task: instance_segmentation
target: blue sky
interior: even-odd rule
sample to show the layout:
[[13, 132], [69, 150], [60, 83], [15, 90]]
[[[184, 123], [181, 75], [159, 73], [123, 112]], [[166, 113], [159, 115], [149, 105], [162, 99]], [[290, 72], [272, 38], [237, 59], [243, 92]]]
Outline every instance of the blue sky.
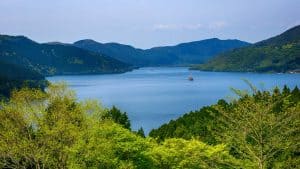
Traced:
[[172, 45], [184, 42], [199, 40], [216, 37], [222, 39], [238, 39], [250, 42], [256, 42], [278, 34], [296, 25], [300, 24], [300, 0], [46, 0], [0, 0], [0, 34], [19, 35], [25, 35], [39, 42], [57, 41], [66, 42], [72, 42], [82, 39], [93, 39], [100, 42], [117, 42], [131, 45], [142, 48], [149, 48], [155, 46], [168, 45]]

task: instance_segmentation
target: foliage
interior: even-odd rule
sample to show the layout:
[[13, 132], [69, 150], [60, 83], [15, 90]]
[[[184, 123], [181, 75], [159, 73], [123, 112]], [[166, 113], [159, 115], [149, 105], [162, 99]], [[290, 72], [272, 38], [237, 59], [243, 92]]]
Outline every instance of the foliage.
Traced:
[[[211, 146], [203, 143], [197, 140], [192, 140], [172, 139], [162, 143], [158, 143], [154, 140], [150, 138], [143, 138], [124, 127], [124, 125], [115, 123], [112, 118], [107, 118], [107, 109], [105, 109], [96, 101], [89, 100], [82, 102], [77, 102], [74, 92], [68, 89], [65, 84], [52, 84], [44, 92], [37, 89], [24, 88], [18, 91], [14, 91], [8, 101], [1, 102], [0, 107], [0, 168], [110, 168], [146, 168], [152, 169], [164, 167], [167, 168], [235, 168], [240, 164], [239, 161], [229, 154], [226, 146], [222, 145]], [[120, 116], [125, 114], [118, 113]]]
[[296, 26], [280, 35], [257, 43], [249, 46], [237, 49], [221, 54], [202, 65], [198, 65], [193, 67], [192, 69], [197, 69], [209, 71], [231, 71], [254, 72], [294, 72], [294, 71], [298, 72], [300, 68], [300, 26]]
[[171, 121], [157, 129], [151, 131], [149, 135], [162, 141], [168, 138], [182, 138], [189, 139], [196, 138], [210, 144], [227, 144], [230, 149], [230, 154], [243, 161], [247, 161], [248, 167], [257, 168], [292, 168], [299, 166], [300, 140], [300, 90], [296, 87], [291, 91], [286, 85], [282, 90], [275, 88], [273, 92], [263, 91], [258, 91], [252, 85], [253, 93], [248, 94], [235, 89], [236, 93], [240, 95], [238, 100], [228, 103], [221, 99], [216, 105], [205, 107], [198, 111], [192, 112], [174, 121]]
[[137, 136], [138, 135], [145, 138], [144, 128], [143, 130], [142, 126], [137, 132]]
[[10, 96], [11, 91], [15, 89], [19, 89], [23, 87], [27, 87], [43, 89], [47, 86], [47, 82], [43, 76], [39, 74], [32, 70], [21, 67], [16, 65], [4, 63], [5, 62], [0, 62], [0, 100], [2, 96], [6, 98]]
[[300, 143], [300, 105], [299, 101], [295, 102], [292, 102], [280, 93], [279, 89], [274, 89], [273, 95], [267, 92], [255, 92], [253, 97], [248, 95], [242, 96], [240, 100], [235, 103], [228, 109], [221, 106], [215, 106], [221, 115], [217, 119], [217, 123], [222, 124], [219, 129], [213, 131], [216, 132], [220, 135], [221, 140], [231, 144], [232, 147], [235, 154], [241, 158], [245, 158], [251, 160], [254, 164], [255, 168], [282, 168], [287, 164], [283, 161], [290, 158], [292, 153], [300, 148], [299, 141]]
[[176, 139], [168, 139], [161, 143], [161, 145], [155, 147], [149, 152], [154, 162], [154, 166], [157, 168], [172, 169], [201, 168], [213, 169], [214, 168], [229, 168], [227, 169], [239, 168], [239, 161], [230, 156], [224, 145], [210, 146], [197, 140], [189, 140], [189, 141], [182, 139]]
[[130, 130], [131, 128], [130, 120], [129, 119], [126, 112], [122, 113], [119, 109], [114, 106], [109, 110], [108, 111], [106, 117], [111, 119], [116, 123], [120, 124], [121, 125], [125, 128]]
[[[159, 140], [160, 141], [162, 141], [167, 138], [180, 138], [189, 139], [196, 138], [210, 144], [216, 144], [217, 142], [216, 138], [215, 137], [211, 131], [211, 126], [216, 125], [215, 121], [215, 117], [216, 117], [218, 112], [212, 107], [211, 106], [207, 106], [197, 111], [191, 112], [190, 112], [175, 120], [172, 120], [168, 123], [163, 125], [157, 129], [154, 129], [150, 131], [149, 136], [153, 137]], [[227, 103], [223, 100], [221, 100], [217, 103], [221, 105]]]

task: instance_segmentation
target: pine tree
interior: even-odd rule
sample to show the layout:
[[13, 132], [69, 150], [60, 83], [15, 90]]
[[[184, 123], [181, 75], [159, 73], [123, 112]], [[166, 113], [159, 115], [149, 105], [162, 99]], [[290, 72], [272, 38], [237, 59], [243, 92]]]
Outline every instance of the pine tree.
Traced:
[[283, 95], [286, 96], [290, 94], [290, 89], [286, 86], [288, 85], [284, 85], [282, 92]]
[[137, 132], [138, 135], [144, 138], [145, 138], [145, 134], [143, 128], [141, 127]]
[[114, 106], [108, 111], [107, 117], [108, 115], [108, 118], [110, 118], [115, 122], [121, 125], [125, 128], [130, 130], [131, 128], [131, 124], [126, 112], [123, 113], [123, 112]]

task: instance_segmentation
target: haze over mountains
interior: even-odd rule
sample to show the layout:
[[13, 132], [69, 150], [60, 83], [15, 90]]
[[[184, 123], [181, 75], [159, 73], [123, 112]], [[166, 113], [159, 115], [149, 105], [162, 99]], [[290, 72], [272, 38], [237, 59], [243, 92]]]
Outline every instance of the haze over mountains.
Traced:
[[222, 40], [215, 38], [199, 41], [184, 43], [179, 44], [175, 46], [170, 46], [156, 47], [149, 49], [144, 50], [135, 48], [131, 46], [115, 43], [100, 43], [93, 40], [81, 40], [74, 43], [75, 46], [92, 51], [110, 56], [123, 62], [137, 66], [173, 66], [180, 65], [178, 66], [187, 65], [201, 63], [205, 62], [212, 57], [223, 52], [236, 48], [242, 47], [250, 45], [249, 43], [238, 40]]
[[300, 25], [295, 27], [294, 27], [279, 35], [266, 40], [261, 41], [249, 46], [232, 50], [227, 52], [223, 53], [216, 57], [211, 59], [208, 63], [194, 67], [194, 69], [204, 70], [209, 71], [225, 71], [248, 72], [300, 72]]

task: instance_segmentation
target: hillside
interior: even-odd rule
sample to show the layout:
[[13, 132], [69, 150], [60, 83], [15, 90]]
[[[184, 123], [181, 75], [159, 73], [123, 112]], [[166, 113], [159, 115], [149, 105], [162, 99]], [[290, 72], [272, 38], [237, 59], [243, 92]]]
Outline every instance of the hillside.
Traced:
[[44, 77], [40, 74], [36, 72], [26, 68], [11, 64], [3, 63], [5, 62], [0, 62], [0, 98], [4, 96], [4, 97], [8, 97], [13, 89], [18, 89], [25, 86], [33, 88], [38, 88], [43, 89], [47, 84], [47, 83]]
[[193, 69], [196, 69], [208, 71], [230, 71], [253, 72], [290, 72], [299, 71], [300, 67], [300, 26], [297, 26], [279, 35], [263, 41], [254, 44], [250, 46], [237, 49], [235, 49], [232, 51], [226, 52], [212, 59], [207, 63], [193, 67]]
[[24, 67], [35, 71], [43, 75], [73, 74], [112, 73], [118, 73], [127, 71], [132, 69], [129, 65], [107, 56], [98, 53], [92, 52], [69, 45], [61, 44], [57, 43], [49, 44], [40, 44], [33, 41], [23, 36], [14, 36], [0, 35], [0, 62], [4, 62], [6, 63]]
[[235, 48], [242, 47], [249, 45], [249, 43], [236, 40], [222, 40], [214, 38], [205, 40], [186, 43], [183, 43], [175, 46], [171, 46], [157, 47], [149, 49], [144, 50], [135, 48], [131, 46], [115, 43], [101, 43], [91, 40], [81, 40], [74, 43], [75, 46], [92, 51], [105, 54], [121, 61], [137, 66], [163, 66], [186, 65], [200, 63], [202, 63], [214, 56], [221, 53]]

